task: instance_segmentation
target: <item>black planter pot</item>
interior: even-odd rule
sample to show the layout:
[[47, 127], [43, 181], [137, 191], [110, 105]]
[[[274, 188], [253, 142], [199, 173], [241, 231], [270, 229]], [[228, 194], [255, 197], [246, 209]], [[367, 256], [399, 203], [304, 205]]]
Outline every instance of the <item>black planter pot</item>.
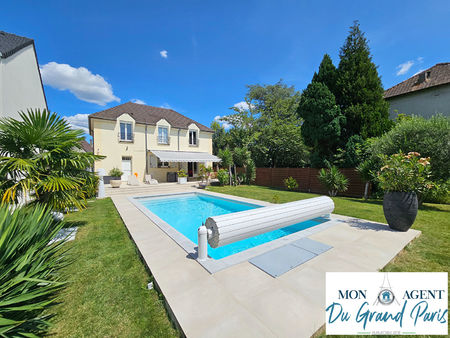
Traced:
[[388, 192], [384, 194], [383, 205], [383, 209], [386, 220], [390, 227], [395, 230], [402, 231], [407, 231], [411, 227], [414, 222], [417, 215], [418, 209], [418, 201], [417, 196], [415, 192]]
[[121, 180], [121, 177], [119, 176], [115, 177], [117, 176], [104, 176], [103, 179], [104, 179], [104, 183], [106, 184], [110, 184], [110, 181], [113, 180]]

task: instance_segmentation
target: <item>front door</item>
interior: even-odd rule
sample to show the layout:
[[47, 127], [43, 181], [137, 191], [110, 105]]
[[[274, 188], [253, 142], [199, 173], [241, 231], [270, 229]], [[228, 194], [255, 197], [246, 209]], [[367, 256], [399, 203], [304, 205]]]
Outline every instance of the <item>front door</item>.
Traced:
[[196, 177], [197, 175], [197, 167], [198, 163], [196, 162], [188, 162], [188, 177]]
[[128, 181], [129, 174], [130, 176], [132, 172], [131, 159], [131, 157], [122, 157], [122, 170], [123, 174], [121, 178], [123, 182], [124, 181]]

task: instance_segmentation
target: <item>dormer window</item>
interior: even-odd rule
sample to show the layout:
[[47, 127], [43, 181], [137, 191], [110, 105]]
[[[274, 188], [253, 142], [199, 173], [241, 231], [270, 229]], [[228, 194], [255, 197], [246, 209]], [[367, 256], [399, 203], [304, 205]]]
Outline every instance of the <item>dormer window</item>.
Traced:
[[189, 145], [197, 146], [196, 145], [198, 144], [197, 135], [197, 131], [195, 130], [190, 130], [189, 133]]
[[168, 129], [169, 128], [160, 126], [159, 128], [158, 126], [158, 143], [161, 144], [169, 144], [169, 140]]
[[130, 122], [120, 122], [120, 129], [119, 136], [119, 140], [125, 142], [132, 142], [133, 140], [132, 127], [132, 123]]

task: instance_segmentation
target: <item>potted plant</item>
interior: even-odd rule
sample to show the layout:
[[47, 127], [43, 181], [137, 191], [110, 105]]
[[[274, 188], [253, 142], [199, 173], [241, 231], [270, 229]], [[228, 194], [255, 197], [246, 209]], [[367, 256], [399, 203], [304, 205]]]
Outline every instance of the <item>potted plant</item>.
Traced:
[[213, 171], [212, 167], [206, 167], [205, 165], [201, 164], [200, 163], [199, 169], [199, 173], [201, 180], [198, 187], [204, 189], [210, 183], [211, 175]]
[[187, 173], [182, 169], [177, 172], [178, 180], [178, 184], [186, 184], [187, 182]]
[[429, 180], [431, 172], [429, 158], [421, 158], [419, 153], [415, 152], [410, 152], [406, 155], [401, 153], [388, 156], [381, 156], [383, 162], [383, 166], [377, 174], [377, 181], [385, 193], [383, 201], [383, 209], [386, 220], [391, 228], [400, 231], [407, 231], [413, 224], [417, 215], [418, 209], [418, 200], [417, 193], [421, 194], [432, 187], [431, 181]]
[[109, 171], [109, 176], [111, 176], [110, 183], [113, 188], [119, 188], [122, 182], [121, 179], [122, 174], [123, 176], [123, 172], [119, 169], [116, 166]]

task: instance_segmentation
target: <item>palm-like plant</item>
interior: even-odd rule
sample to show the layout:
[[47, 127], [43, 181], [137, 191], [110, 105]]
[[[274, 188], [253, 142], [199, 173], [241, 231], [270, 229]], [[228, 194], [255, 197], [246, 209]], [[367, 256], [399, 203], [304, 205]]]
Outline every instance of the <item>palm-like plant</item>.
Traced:
[[339, 170], [336, 166], [333, 166], [328, 169], [324, 169], [322, 168], [319, 172], [318, 179], [322, 184], [328, 191], [329, 195], [333, 197], [337, 195], [338, 192], [345, 192], [348, 188], [348, 180]]
[[80, 143], [83, 138], [83, 132], [79, 130], [73, 130], [67, 122], [56, 114], [45, 110], [28, 110], [28, 113], [20, 113], [21, 121], [9, 118], [0, 121], [0, 191], [2, 203], [16, 203], [30, 195], [35, 203], [43, 203], [55, 210], [63, 210], [74, 207], [81, 208], [85, 207], [85, 197], [86, 189], [95, 179], [94, 173], [85, 170], [93, 165], [94, 161], [103, 157], [89, 153], [82, 152]]
[[60, 280], [57, 271], [69, 263], [62, 246], [64, 241], [48, 244], [65, 223], [54, 223], [51, 213], [41, 206], [37, 206], [33, 208], [21, 208], [11, 212], [9, 207], [5, 205], [0, 207], [0, 337], [33, 337], [40, 336], [48, 328], [50, 315], [43, 315], [43, 311], [56, 300], [56, 292], [64, 286], [64, 282]]

